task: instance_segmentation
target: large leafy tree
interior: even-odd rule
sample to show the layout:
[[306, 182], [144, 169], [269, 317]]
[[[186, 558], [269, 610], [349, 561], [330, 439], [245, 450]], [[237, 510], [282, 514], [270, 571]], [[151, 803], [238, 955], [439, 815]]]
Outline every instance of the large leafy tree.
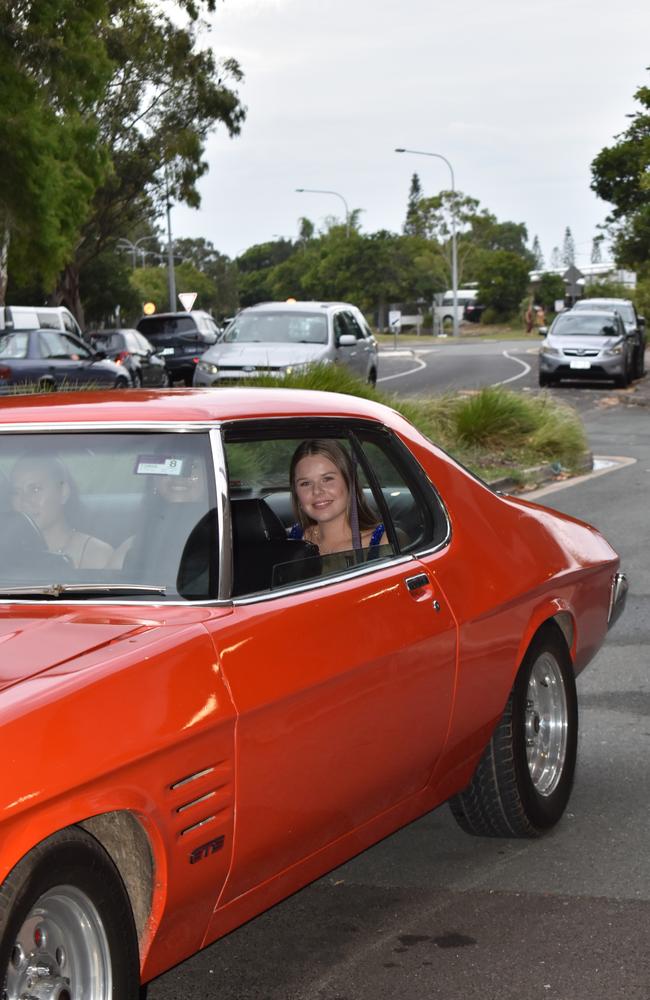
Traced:
[[109, 80], [112, 65], [101, 36], [109, 19], [108, 0], [87, 0], [82, 5], [74, 0], [4, 0], [0, 7], [0, 143], [4, 155], [0, 176], [0, 304], [4, 302], [10, 252], [17, 279], [52, 282], [72, 250], [78, 228], [86, 214], [95, 188], [107, 170], [108, 161], [98, 137], [98, 125], [92, 110]]
[[629, 127], [617, 137], [612, 145], [603, 149], [592, 162], [592, 188], [599, 197], [613, 206], [607, 220], [614, 243], [616, 256], [620, 263], [635, 266], [650, 259], [650, 86], [642, 86], [633, 95], [639, 106], [632, 114]]
[[490, 311], [493, 320], [506, 320], [516, 313], [529, 285], [529, 262], [517, 254], [506, 250], [498, 250], [486, 256], [481, 265], [478, 274], [479, 285], [478, 298]]
[[106, 48], [115, 69], [96, 111], [102, 142], [109, 155], [111, 168], [106, 180], [96, 189], [88, 218], [81, 228], [73, 258], [64, 271], [56, 293], [58, 301], [66, 301], [81, 319], [81, 280], [83, 272], [95, 256], [140, 225], [163, 212], [169, 199], [199, 206], [198, 181], [208, 168], [204, 153], [208, 133], [221, 123], [230, 135], [238, 134], [245, 112], [231, 84], [242, 79], [238, 64], [233, 60], [216, 61], [211, 49], [198, 47], [194, 22], [181, 24], [147, 0], [114, 0], [120, 14], [112, 18], [105, 34]]
[[2, 247], [13, 272], [40, 269], [43, 290], [53, 288], [53, 276], [64, 267], [52, 301], [67, 303], [82, 320], [80, 277], [97, 256], [114, 247], [119, 237], [129, 237], [163, 210], [168, 199], [199, 205], [197, 182], [207, 168], [204, 152], [207, 134], [220, 122], [232, 136], [238, 132], [245, 113], [232, 86], [242, 75], [234, 60], [216, 61], [211, 49], [197, 45], [197, 18], [201, 10], [214, 8], [216, 0], [181, 0], [163, 5], [150, 0], [27, 0], [9, 0], [0, 6], [0, 140], [12, 153], [11, 173], [2, 172], [0, 184], [0, 282]]

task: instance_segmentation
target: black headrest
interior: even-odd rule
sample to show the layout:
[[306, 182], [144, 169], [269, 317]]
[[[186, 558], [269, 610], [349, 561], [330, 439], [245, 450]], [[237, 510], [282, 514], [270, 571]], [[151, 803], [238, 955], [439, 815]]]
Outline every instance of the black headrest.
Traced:
[[237, 542], [247, 545], [260, 542], [286, 540], [286, 532], [282, 523], [262, 498], [241, 498], [231, 503], [231, 511], [233, 531], [233, 537]]

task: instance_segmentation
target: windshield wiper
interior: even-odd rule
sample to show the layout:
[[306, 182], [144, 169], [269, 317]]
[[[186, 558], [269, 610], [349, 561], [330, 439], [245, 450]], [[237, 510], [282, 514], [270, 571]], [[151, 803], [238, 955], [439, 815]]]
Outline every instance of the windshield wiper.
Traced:
[[166, 595], [166, 585], [113, 584], [99, 583], [67, 584], [55, 583], [48, 585], [32, 585], [13, 587], [0, 587], [0, 597], [15, 597], [38, 596], [58, 598], [65, 594], [98, 596], [104, 594], [127, 596], [151, 594]]

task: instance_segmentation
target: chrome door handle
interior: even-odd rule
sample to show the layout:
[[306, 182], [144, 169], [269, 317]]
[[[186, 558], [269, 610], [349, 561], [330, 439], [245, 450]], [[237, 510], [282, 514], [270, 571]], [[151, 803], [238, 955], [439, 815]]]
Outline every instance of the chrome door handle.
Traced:
[[408, 590], [412, 591], [420, 589], [430, 584], [428, 576], [424, 573], [420, 573], [411, 577], [405, 578], [405, 583]]

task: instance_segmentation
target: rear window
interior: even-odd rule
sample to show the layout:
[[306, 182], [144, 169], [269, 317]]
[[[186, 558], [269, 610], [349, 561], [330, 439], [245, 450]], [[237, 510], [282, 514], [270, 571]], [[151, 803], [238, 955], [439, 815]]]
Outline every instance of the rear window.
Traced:
[[152, 316], [140, 320], [137, 325], [137, 329], [141, 332], [151, 341], [166, 339], [175, 335], [185, 333], [197, 333], [197, 328], [195, 320], [189, 316], [168, 317], [158, 316]]
[[95, 349], [107, 351], [121, 350], [123, 342], [122, 335], [117, 333], [107, 333], [105, 334], [93, 334], [90, 339]]
[[0, 358], [5, 359], [19, 359], [27, 357], [28, 345], [28, 333], [11, 333], [0, 336]]

